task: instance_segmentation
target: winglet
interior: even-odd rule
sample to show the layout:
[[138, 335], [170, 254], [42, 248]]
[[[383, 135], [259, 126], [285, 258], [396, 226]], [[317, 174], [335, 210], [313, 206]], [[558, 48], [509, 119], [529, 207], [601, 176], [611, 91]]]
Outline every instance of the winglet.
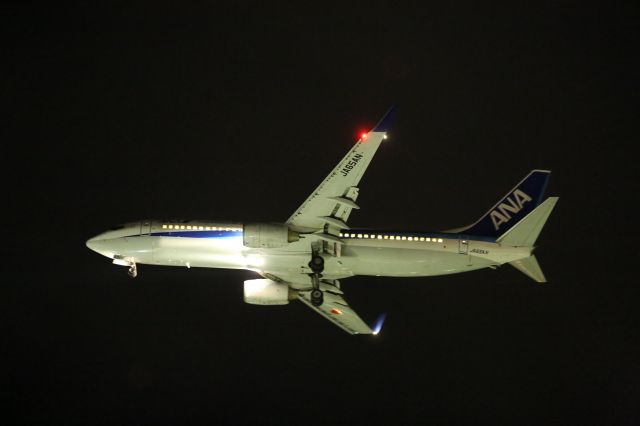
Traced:
[[386, 132], [388, 131], [395, 116], [398, 109], [393, 105], [385, 114], [382, 118], [377, 124], [371, 131], [374, 132]]
[[387, 315], [386, 313], [381, 313], [383, 314], [379, 315], [374, 324], [372, 328], [372, 334], [377, 336], [380, 332], [382, 328]]

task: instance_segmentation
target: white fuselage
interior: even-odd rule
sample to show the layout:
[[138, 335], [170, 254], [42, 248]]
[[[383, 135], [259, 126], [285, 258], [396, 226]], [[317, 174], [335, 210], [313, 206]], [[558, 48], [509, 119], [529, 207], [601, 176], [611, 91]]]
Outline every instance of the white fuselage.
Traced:
[[[284, 278], [311, 273], [308, 263], [310, 258], [309, 245], [315, 238], [314, 234], [302, 235], [299, 241], [291, 243], [282, 248], [248, 248], [243, 245], [243, 228], [242, 224], [196, 221], [185, 222], [170, 230], [165, 222], [143, 221], [112, 230], [97, 236], [86, 243], [90, 248], [114, 260], [142, 264], [191, 267], [241, 269], [256, 271], [264, 276]], [[504, 247], [494, 242], [467, 238], [456, 234], [417, 232], [390, 232], [374, 230], [349, 230], [341, 235], [341, 253], [337, 256], [326, 256], [323, 277], [329, 279], [338, 279], [358, 275], [404, 277], [413, 277], [452, 274], [490, 267], [528, 257], [531, 252], [530, 248]], [[307, 287], [303, 283], [292, 287]]]
[[370, 328], [344, 300], [340, 280], [351, 276], [420, 277], [460, 273], [509, 263], [538, 283], [547, 281], [532, 253], [536, 239], [558, 198], [542, 199], [550, 171], [534, 169], [481, 218], [469, 226], [446, 232], [421, 232], [350, 229], [348, 222], [352, 211], [358, 209], [359, 184], [373, 157], [386, 137], [395, 111], [392, 107], [371, 130], [362, 134], [357, 142], [286, 221], [273, 223], [251, 223], [245, 224], [202, 221], [165, 221], [147, 220], [116, 227], [87, 241], [88, 248], [114, 260], [115, 264], [127, 266], [130, 277], [137, 277], [139, 264], [251, 270], [263, 277], [244, 280], [244, 301], [251, 304], [264, 305], [283, 305], [296, 298], [350, 334], [378, 334], [379, 325]]

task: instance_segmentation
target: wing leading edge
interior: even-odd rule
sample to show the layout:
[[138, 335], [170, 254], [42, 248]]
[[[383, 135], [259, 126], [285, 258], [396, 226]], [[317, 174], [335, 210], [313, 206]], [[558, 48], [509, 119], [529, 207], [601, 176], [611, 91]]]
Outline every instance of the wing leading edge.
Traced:
[[[334, 168], [315, 190], [289, 218], [286, 223], [296, 231], [308, 233], [313, 232], [317, 236], [335, 245], [336, 249], [332, 253], [339, 256], [339, 247], [342, 243], [338, 237], [340, 229], [348, 228], [347, 223], [351, 210], [359, 208], [356, 203], [359, 190], [357, 186], [383, 140], [395, 114], [395, 110], [393, 106], [370, 131], [362, 136], [355, 145]], [[324, 292], [322, 305], [316, 306], [311, 302], [310, 291], [298, 291], [298, 299], [327, 319], [350, 334], [377, 334], [357, 314], [348, 304], [343, 297], [338, 282], [330, 286], [326, 283], [319, 286]], [[290, 277], [289, 282], [294, 282], [300, 277]], [[305, 284], [309, 278], [305, 275]]]

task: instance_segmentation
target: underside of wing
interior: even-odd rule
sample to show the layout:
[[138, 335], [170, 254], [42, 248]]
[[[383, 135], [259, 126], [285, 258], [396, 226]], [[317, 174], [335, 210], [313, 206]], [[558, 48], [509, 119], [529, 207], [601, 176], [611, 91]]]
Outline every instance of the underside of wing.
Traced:
[[324, 230], [328, 234], [337, 235], [336, 230], [347, 227], [346, 223], [351, 211], [358, 208], [355, 202], [358, 195], [358, 184], [385, 136], [394, 111], [392, 107], [373, 129], [362, 136], [356, 144], [315, 190], [286, 222], [295, 230], [305, 232]]
[[279, 276], [281, 281], [296, 289], [299, 300], [350, 334], [375, 334], [373, 330], [365, 323], [345, 301], [337, 281], [321, 279], [324, 263], [323, 256], [341, 257], [342, 241], [339, 237], [342, 229], [348, 229], [347, 221], [352, 210], [357, 209], [358, 185], [381, 143], [387, 136], [387, 131], [395, 111], [393, 106], [373, 129], [362, 135], [360, 139], [331, 172], [292, 215], [287, 221], [289, 228], [296, 232], [307, 234], [297, 245], [306, 244], [311, 254], [309, 265], [313, 274], [305, 272], [299, 276], [287, 277]]
[[350, 334], [376, 334], [357, 314], [347, 303], [341, 295], [329, 292], [325, 292], [324, 297], [324, 303], [320, 306], [315, 306], [311, 303], [310, 292], [306, 291], [300, 291], [297, 298], [324, 317], [338, 326]]

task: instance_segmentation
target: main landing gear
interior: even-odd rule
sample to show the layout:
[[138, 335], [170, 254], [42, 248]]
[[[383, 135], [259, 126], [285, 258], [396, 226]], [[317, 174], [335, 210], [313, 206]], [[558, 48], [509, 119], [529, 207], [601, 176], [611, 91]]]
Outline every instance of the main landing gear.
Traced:
[[323, 299], [324, 299], [322, 290], [318, 289], [313, 289], [310, 294], [311, 302], [314, 306], [321, 306], [323, 303]]
[[322, 306], [324, 298], [322, 289], [320, 291], [320, 282], [321, 274], [324, 269], [324, 260], [317, 252], [313, 252], [311, 261], [308, 264], [313, 273], [311, 275], [313, 289], [310, 294], [311, 303], [315, 306]]

